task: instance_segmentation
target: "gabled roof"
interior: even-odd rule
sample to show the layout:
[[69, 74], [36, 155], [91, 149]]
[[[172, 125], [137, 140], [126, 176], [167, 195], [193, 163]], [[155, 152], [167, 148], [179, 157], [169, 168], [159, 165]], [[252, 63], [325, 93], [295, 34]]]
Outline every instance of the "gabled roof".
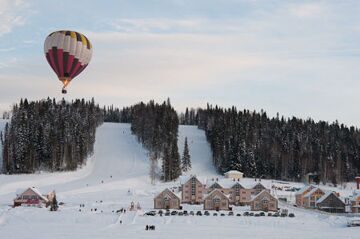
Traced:
[[341, 202], [342, 200], [334, 193], [336, 192], [330, 191], [327, 192], [315, 202], [317, 203], [321, 203], [327, 198], [331, 195], [334, 194], [334, 196], [340, 200]]
[[209, 188], [223, 188], [217, 181], [212, 184], [211, 185]]
[[316, 187], [314, 188], [306, 194], [305, 193], [304, 198], [305, 198], [309, 197], [318, 190], [322, 191], [323, 193], [324, 191], [317, 187]]
[[266, 190], [263, 190], [259, 193], [254, 197], [253, 197], [251, 201], [257, 200], [256, 199], [261, 197], [265, 194], [266, 194], [271, 197], [271, 198], [276, 200], [277, 199]]
[[182, 185], [187, 183], [188, 182], [193, 178], [197, 179], [195, 180], [202, 184], [202, 182], [195, 176], [197, 175], [192, 175], [188, 176], [189, 175], [185, 176], [180, 176], [180, 184]]
[[232, 188], [233, 188], [237, 185], [239, 185], [241, 189], [242, 188], [243, 189], [244, 188], [240, 183], [236, 181], [231, 187]]
[[215, 196], [213, 195], [215, 194], [219, 194], [228, 200], [229, 200], [229, 196], [224, 194], [225, 193], [222, 193], [219, 189], [216, 189], [212, 190], [209, 194], [204, 197], [204, 201], [205, 200], [209, 197]]
[[17, 199], [21, 197], [23, 194], [29, 190], [31, 190], [33, 192], [45, 201], [48, 201], [48, 199], [42, 195], [38, 189], [34, 187], [30, 187], [24, 191], [19, 195], [18, 194]]
[[180, 200], [180, 199], [175, 193], [170, 190], [170, 189], [167, 188], [165, 189], [154, 198], [156, 198], [160, 196], [162, 194], [169, 194], [174, 197]]
[[305, 192], [314, 188], [316, 188], [312, 185], [307, 185], [309, 186], [306, 186], [301, 189], [295, 193], [295, 195], [299, 195], [304, 193]]
[[259, 182], [258, 183], [254, 183], [256, 184], [251, 188], [254, 189], [256, 188], [254, 187], [260, 186], [265, 189], [266, 189], [264, 185]]

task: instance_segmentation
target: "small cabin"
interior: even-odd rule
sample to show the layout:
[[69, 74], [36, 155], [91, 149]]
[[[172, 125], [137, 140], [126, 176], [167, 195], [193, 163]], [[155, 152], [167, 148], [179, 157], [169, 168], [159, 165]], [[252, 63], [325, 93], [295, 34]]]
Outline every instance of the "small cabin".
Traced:
[[235, 180], [239, 180], [243, 178], [243, 173], [239, 171], [235, 170], [231, 170], [229, 171], [224, 174], [225, 178], [230, 178]]
[[304, 196], [303, 201], [303, 206], [307, 208], [316, 208], [316, 203], [325, 193], [324, 191], [319, 188], [317, 188], [315, 187]]
[[252, 200], [250, 204], [251, 210], [254, 211], [266, 211], [264, 212], [271, 211], [277, 211], [278, 209], [278, 200], [273, 196], [266, 190], [263, 190], [263, 191], [256, 195]]
[[332, 213], [344, 213], [345, 211], [345, 204], [338, 196], [335, 192], [326, 192], [322, 197], [317, 200], [316, 205], [318, 209], [324, 211]]
[[304, 196], [308, 193], [313, 189], [316, 188], [312, 185], [307, 185], [309, 186], [306, 186], [301, 189], [295, 193], [296, 203], [296, 205], [301, 207], [304, 206]]
[[154, 198], [154, 208], [157, 209], [180, 209], [180, 198], [174, 193], [170, 190], [168, 189], [166, 189], [163, 191]]
[[39, 190], [34, 187], [30, 187], [20, 194], [14, 199], [14, 207], [21, 206], [36, 206], [40, 207], [47, 204], [49, 202], [48, 198], [40, 193]]

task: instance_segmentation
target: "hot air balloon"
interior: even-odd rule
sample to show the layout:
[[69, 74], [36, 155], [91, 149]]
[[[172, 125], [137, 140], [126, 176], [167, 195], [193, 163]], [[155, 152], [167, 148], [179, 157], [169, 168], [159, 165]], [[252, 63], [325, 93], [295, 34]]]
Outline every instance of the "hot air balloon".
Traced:
[[73, 31], [67, 31], [56, 31], [48, 35], [45, 41], [44, 46], [44, 51], [48, 62], [58, 77], [58, 78], [63, 84], [62, 93], [65, 94], [67, 93], [66, 88], [69, 83], [86, 68], [89, 63], [91, 59], [92, 53], [92, 46], [90, 42], [87, 37], [80, 33]]

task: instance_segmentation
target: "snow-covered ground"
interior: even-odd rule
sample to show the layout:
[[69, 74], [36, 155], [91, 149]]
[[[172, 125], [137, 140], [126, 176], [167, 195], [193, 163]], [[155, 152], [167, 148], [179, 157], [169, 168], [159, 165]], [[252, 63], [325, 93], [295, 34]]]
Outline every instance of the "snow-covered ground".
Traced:
[[[191, 238], [265, 238], [359, 238], [360, 228], [346, 228], [347, 217], [335, 216], [289, 207], [290, 212], [295, 212], [296, 218], [217, 216], [177, 216], [159, 217], [142, 216], [143, 211], [133, 212], [119, 215], [112, 211], [129, 207], [131, 201], [139, 202], [145, 212], [153, 208], [153, 197], [166, 187], [178, 186], [180, 182], [162, 183], [157, 181], [155, 186], [150, 184], [148, 158], [147, 153], [131, 134], [130, 125], [106, 123], [98, 129], [96, 137], [95, 153], [88, 161], [87, 165], [75, 172], [55, 173], [42, 173], [31, 175], [0, 175], [0, 238], [12, 239], [43, 238]], [[188, 139], [193, 168], [189, 174], [195, 174], [203, 178], [219, 177], [211, 163], [211, 153], [203, 131], [191, 126], [181, 126], [179, 132], [179, 148], [181, 153], [186, 136]], [[9, 207], [17, 191], [32, 186], [36, 186], [44, 193], [56, 189], [58, 200], [65, 203], [58, 212], [51, 212], [45, 208]], [[144, 231], [145, 225], [156, 225], [156, 231]], [[193, 206], [185, 205], [186, 210], [201, 210], [201, 206]], [[235, 207], [235, 213], [246, 211], [248, 207]], [[267, 187], [275, 183], [270, 180], [262, 180]], [[244, 179], [243, 182], [252, 182], [254, 179]], [[0, 131], [5, 123], [0, 120]], [[291, 198], [291, 193], [277, 192], [285, 194]], [[80, 208], [79, 204], [85, 204], [85, 208]], [[291, 185], [303, 186], [300, 183]]]

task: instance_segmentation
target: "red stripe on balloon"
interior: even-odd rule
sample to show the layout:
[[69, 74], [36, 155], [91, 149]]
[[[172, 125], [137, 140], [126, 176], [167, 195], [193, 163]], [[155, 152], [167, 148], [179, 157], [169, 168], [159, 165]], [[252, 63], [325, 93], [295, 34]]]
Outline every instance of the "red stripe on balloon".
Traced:
[[68, 63], [66, 67], [66, 72], [70, 74], [70, 71], [74, 60], [74, 56], [69, 54]]
[[76, 73], [81, 65], [80, 61], [79, 63], [78, 61], [75, 67], [72, 71], [70, 77], [73, 78]]
[[61, 49], [57, 49], [57, 54], [59, 70], [60, 76], [62, 77], [64, 76], [64, 72], [63, 57], [63, 50]]
[[81, 65], [79, 69], [74, 75], [73, 78], [74, 76], [74, 78], [82, 72], [87, 66], [87, 64], [85, 65]]
[[58, 77], [59, 75], [59, 73], [55, 64], [55, 59], [54, 61], [53, 52], [51, 48], [48, 52], [50, 60], [50, 63], [52, 67], [57, 75]]
[[54, 67], [51, 62], [50, 58], [49, 53], [46, 53], [46, 58], [48, 62], [51, 67], [55, 72], [56, 74], [56, 71]]

